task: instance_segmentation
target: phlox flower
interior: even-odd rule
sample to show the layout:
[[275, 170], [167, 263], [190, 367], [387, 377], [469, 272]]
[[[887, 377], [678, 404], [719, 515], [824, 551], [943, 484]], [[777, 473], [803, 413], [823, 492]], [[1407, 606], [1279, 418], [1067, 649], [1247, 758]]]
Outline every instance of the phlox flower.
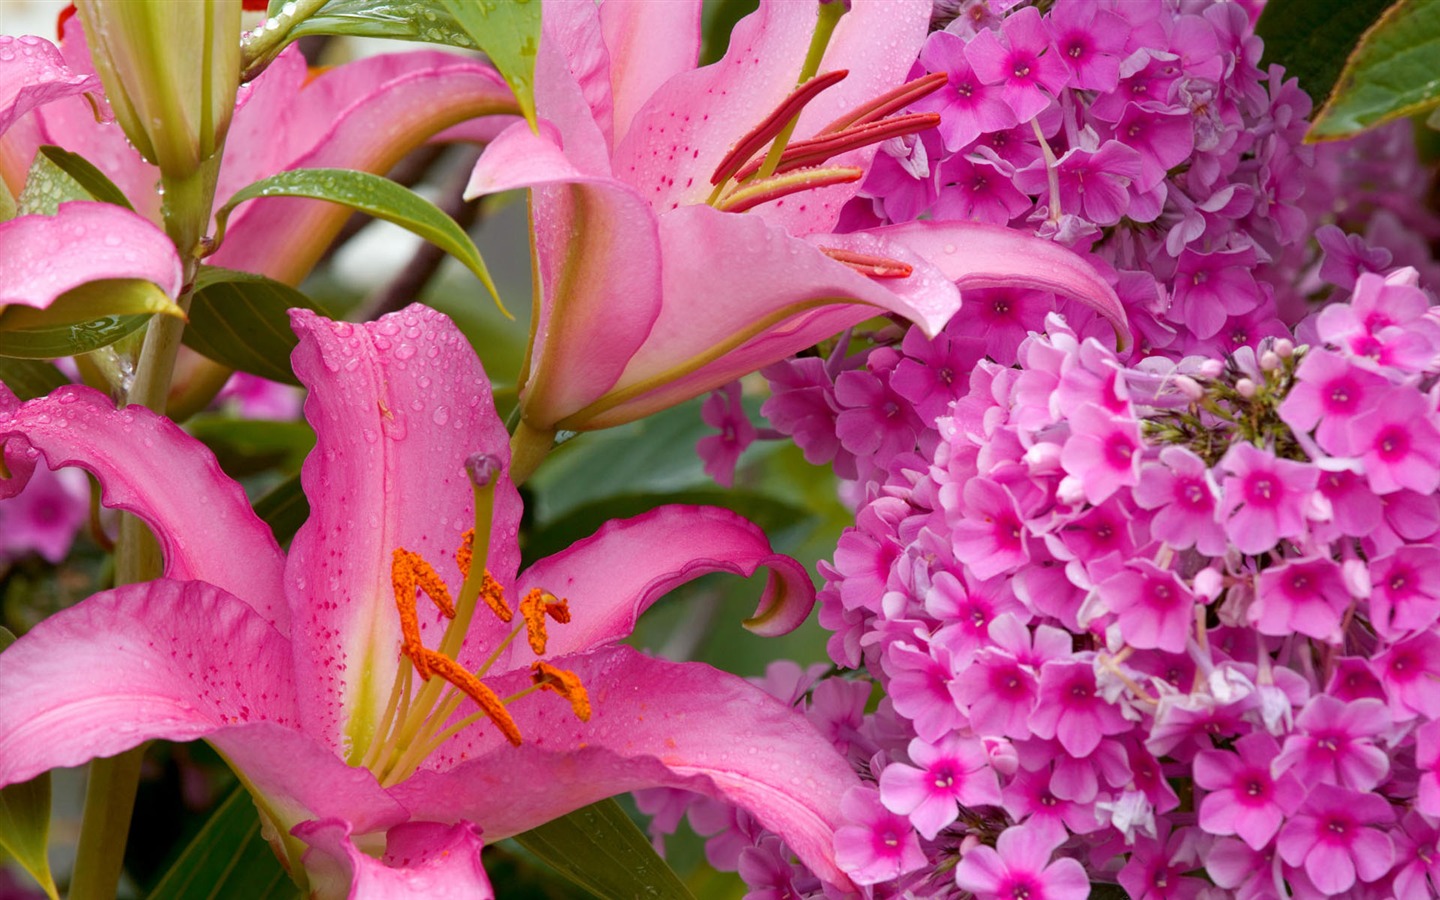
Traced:
[[934, 205], [935, 217], [941, 219], [962, 219], [1003, 226], [1032, 208], [1034, 202], [1012, 184], [1013, 166], [1001, 159], [988, 147], [978, 147], [973, 152], [951, 156], [941, 164], [943, 183], [947, 186]]
[[966, 58], [984, 83], [1001, 86], [1001, 95], [1020, 123], [1031, 120], [1049, 105], [1052, 97], [1067, 86], [1071, 76], [1065, 65], [1051, 49], [1040, 12], [1026, 7], [1005, 18], [998, 29], [980, 31], [964, 48]]
[[1304, 807], [1281, 828], [1277, 843], [1280, 856], [1291, 866], [1301, 867], [1316, 887], [1328, 895], [1340, 894], [1351, 889], [1358, 882], [1373, 882], [1388, 873], [1394, 860], [1394, 846], [1386, 831], [1396, 818], [1390, 805], [1381, 795], [1364, 794], [1327, 784], [1312, 787]]
[[[0, 562], [17, 559], [28, 553], [36, 553], [51, 563], [60, 563], [68, 553], [76, 534], [87, 519], [89, 510], [89, 491], [85, 478], [78, 472], [67, 470], [52, 472], [42, 468], [34, 473], [25, 489], [0, 505]], [[5, 492], [0, 491], [0, 498], [5, 497]]]
[[1202, 555], [1222, 556], [1228, 543], [1222, 525], [1217, 516], [1217, 488], [1211, 471], [1198, 456], [1184, 447], [1168, 446], [1160, 451], [1158, 463], [1147, 463], [1142, 466], [1132, 495], [1136, 504], [1144, 509], [1157, 511], [1149, 523], [1153, 535], [1176, 549], [1187, 549], [1193, 545]]
[[1062, 448], [1061, 463], [1069, 475], [1078, 480], [1087, 501], [1093, 504], [1101, 504], [1119, 489], [1132, 486], [1137, 482], [1143, 445], [1138, 421], [1129, 416], [1115, 415], [1092, 403], [1086, 403], [1068, 413], [1072, 433]]
[[1304, 559], [1289, 560], [1262, 570], [1259, 575], [1256, 595], [1247, 613], [1249, 620], [1262, 634], [1283, 635], [1298, 632], [1319, 640], [1332, 641], [1338, 636], [1342, 616], [1351, 599], [1339, 565], [1326, 556]]
[[849, 790], [841, 800], [841, 811], [849, 824], [840, 827], [835, 833], [836, 859], [839, 865], [857, 884], [868, 885], [890, 880], [924, 866], [927, 860], [916, 835], [906, 818], [890, 811], [882, 804], [879, 791], [871, 788], [856, 787]]
[[1219, 512], [1227, 534], [1237, 550], [1247, 554], [1261, 553], [1274, 547], [1281, 538], [1301, 538], [1305, 532], [1305, 511], [1318, 477], [1318, 470], [1309, 465], [1277, 458], [1271, 453], [1241, 441], [1232, 446], [1221, 460], [1218, 467], [1228, 473], [1222, 481], [1222, 499]]
[[1068, 753], [1077, 757], [1087, 757], [1099, 744], [1103, 736], [1123, 733], [1133, 728], [1133, 723], [1126, 721], [1117, 707], [1106, 700], [1099, 692], [1093, 667], [1088, 659], [1054, 660], [1047, 662], [1041, 670], [1039, 702], [1030, 717], [1030, 727], [1035, 734], [1044, 738], [1057, 738]]
[[955, 871], [955, 883], [962, 889], [974, 893], [979, 900], [1082, 900], [1090, 895], [1089, 880], [1079, 862], [1069, 857], [1051, 861], [1052, 854], [1061, 841], [1030, 826], [1017, 824], [1001, 833], [994, 848], [982, 845], [965, 853]]
[[913, 765], [893, 762], [881, 772], [879, 786], [882, 803], [890, 811], [907, 816], [920, 834], [930, 841], [958, 818], [960, 806], [1001, 805], [1002, 800], [994, 772], [990, 769], [988, 755], [978, 739], [963, 737], [952, 732], [937, 742], [928, 742], [918, 738], [910, 742], [907, 753]]
[[1053, 7], [1046, 21], [1055, 53], [1070, 72], [1072, 87], [1104, 93], [1116, 89], [1119, 77], [1120, 57], [1125, 50], [1128, 28], [1123, 19], [1108, 10], [1088, 4], [1061, 3]]
[[1396, 900], [1427, 900], [1440, 894], [1440, 831], [1431, 819], [1415, 811], [1409, 811], [1402, 817], [1399, 829], [1390, 833], [1395, 845], [1396, 859], [1392, 874], [1391, 889]]
[[757, 438], [757, 432], [744, 409], [739, 382], [731, 382], [711, 393], [702, 406], [701, 417], [706, 424], [719, 430], [719, 435], [707, 435], [697, 443], [697, 453], [703, 461], [706, 473], [722, 486], [731, 487], [734, 483], [736, 465], [741, 454]]
[[1209, 834], [1236, 835], [1257, 851], [1263, 849], [1276, 834], [1285, 818], [1299, 807], [1307, 792], [1292, 774], [1272, 775], [1271, 765], [1280, 749], [1274, 738], [1263, 732], [1257, 732], [1236, 740], [1233, 751], [1207, 750], [1196, 755], [1193, 772], [1196, 785], [1207, 791], [1200, 805], [1199, 825]]
[[1418, 544], [1399, 547], [1392, 553], [1371, 562], [1369, 568], [1370, 591], [1369, 602], [1371, 623], [1382, 636], [1391, 639], [1428, 627], [1440, 617], [1440, 547]]
[[1370, 486], [1377, 494], [1385, 495], [1404, 488], [1424, 494], [1433, 493], [1440, 484], [1440, 429], [1436, 428], [1433, 404], [1413, 388], [1395, 387], [1378, 394], [1369, 410], [1355, 419], [1353, 425], [1354, 451], [1360, 458]]
[[1316, 442], [1328, 453], [1342, 457], [1358, 451], [1354, 426], [1357, 416], [1380, 405], [1380, 394], [1387, 385], [1386, 380], [1374, 372], [1358, 367], [1345, 357], [1323, 348], [1311, 348], [1295, 372], [1295, 382], [1278, 409], [1281, 419], [1298, 433], [1307, 433], [1314, 429]]
[[1197, 861], [1194, 844], [1194, 829], [1181, 829], [1169, 834], [1169, 827], [1162, 827], [1155, 838], [1142, 838], [1136, 842], [1129, 859], [1116, 876], [1132, 900], [1195, 900], [1206, 888], [1206, 882], [1183, 874], [1194, 868]]
[[1296, 718], [1294, 731], [1286, 737], [1283, 749], [1273, 761], [1274, 772], [1291, 772], [1304, 784], [1330, 783], [1360, 791], [1370, 791], [1383, 781], [1390, 769], [1388, 755], [1374, 744], [1374, 739], [1389, 730], [1392, 720], [1383, 702], [1373, 698], [1363, 698], [1344, 701], [1326, 692], [1311, 698]]
[[1440, 636], [1430, 631], [1425, 631], [1393, 645], [1372, 659], [1370, 664], [1387, 696], [1391, 714], [1397, 722], [1409, 721], [1419, 715], [1431, 718], [1440, 717], [1440, 691], [1435, 690], [1436, 679], [1440, 679]]
[[916, 109], [936, 112], [941, 115], [941, 122], [937, 129], [943, 138], [946, 149], [954, 152], [969, 144], [982, 134], [1009, 129], [1017, 124], [1015, 113], [1000, 95], [1000, 89], [985, 82], [976, 74], [965, 54], [965, 42], [956, 35], [941, 31], [929, 36], [919, 55], [919, 62], [930, 72], [945, 72], [948, 78], [946, 87], [917, 103]]
[[1383, 276], [1371, 273], [1361, 274], [1357, 279], [1350, 303], [1327, 306], [1316, 318], [1316, 329], [1321, 339], [1352, 355], [1405, 372], [1420, 372], [1429, 365], [1440, 348], [1440, 325], [1424, 316], [1431, 302], [1416, 285], [1418, 274], [1413, 268], [1404, 268]]
[[975, 578], [986, 579], [1015, 569], [1030, 559], [1025, 537], [1025, 528], [1012, 496], [1006, 488], [987, 478], [975, 478], [968, 481], [963, 488], [963, 511], [958, 509], [950, 521], [954, 550], [957, 560], [967, 565]]
[[1096, 592], [1107, 608], [1117, 614], [1120, 631], [1127, 644], [1140, 649], [1158, 649], [1174, 653], [1182, 653], [1194, 626], [1195, 595], [1175, 572], [1160, 568], [1147, 559], [1130, 560], [1125, 567], [1096, 586]]

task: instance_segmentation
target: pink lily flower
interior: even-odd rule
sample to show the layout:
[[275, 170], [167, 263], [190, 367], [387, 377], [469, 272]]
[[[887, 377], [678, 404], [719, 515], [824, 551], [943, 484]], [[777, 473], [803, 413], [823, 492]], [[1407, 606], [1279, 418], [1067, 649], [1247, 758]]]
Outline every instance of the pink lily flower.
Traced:
[[[659, 3], [548, 3], [535, 77], [540, 134], [521, 123], [500, 134], [475, 167], [467, 196], [531, 187], [532, 244], [538, 282], [529, 353], [520, 381], [524, 422], [537, 432], [608, 427], [648, 415], [799, 351], [877, 314], [894, 313], [936, 334], [960, 305], [960, 288], [1003, 284], [1069, 293], [1094, 304], [1125, 334], [1124, 315], [1113, 292], [1080, 257], [1056, 245], [1000, 228], [968, 223], [926, 223], [842, 234], [834, 233], [841, 207], [855, 194], [881, 139], [934, 125], [933, 117], [888, 115], [935, 85], [923, 79], [900, 88], [926, 36], [931, 4], [922, 0], [857, 0], [839, 22], [815, 78], [795, 88], [816, 22], [816, 3], [769, 0], [735, 27], [725, 59], [698, 70], [699, 0]], [[753, 160], [776, 131], [757, 126], [784, 121], [802, 109], [796, 134], [774, 176], [756, 173]]]
[[[346, 168], [384, 174], [404, 155], [438, 133], [479, 116], [519, 113], [511, 91], [492, 67], [449, 54], [427, 51], [370, 57], [312, 77], [297, 50], [290, 49], [239, 93], [216, 191], [217, 204], [253, 181], [293, 168]], [[51, 143], [80, 154], [104, 172], [125, 194], [139, 214], [158, 223], [162, 198], [155, 191], [160, 172], [128, 144], [101, 94], [79, 19], [64, 24], [64, 39], [59, 49], [38, 37], [0, 38], [0, 98], [0, 178], [18, 195], [38, 146]], [[231, 218], [222, 248], [206, 261], [296, 284], [311, 270], [351, 212], [346, 208], [321, 201], [291, 198], [262, 198], [241, 206]], [[97, 123], [95, 102], [106, 121]]]
[[[592, 536], [519, 572], [520, 498], [508, 475], [508, 437], [494, 410], [488, 379], [462, 334], [440, 313], [416, 305], [372, 323], [352, 326], [296, 310], [294, 369], [310, 391], [305, 410], [318, 438], [301, 476], [313, 511], [286, 556], [208, 451], [168, 420], [136, 406], [118, 410], [94, 390], [71, 386], [22, 405], [0, 388], [0, 432], [11, 474], [0, 490], [14, 489], [40, 455], [50, 466], [81, 465], [102, 481], [108, 505], [137, 513], [158, 536], [166, 559], [164, 578], [100, 593], [43, 621], [0, 657], [0, 787], [153, 740], [209, 740], [244, 777], [292, 874], [325, 898], [410, 885], [423, 896], [427, 877], [467, 877], [468, 896], [488, 896], [478, 855], [480, 843], [513, 835], [612, 794], [653, 786], [683, 787], [738, 805], [785, 839], [806, 865], [841, 889], [851, 886], [833, 860], [840, 797], [858, 782], [849, 765], [803, 717], [744, 680], [699, 664], [657, 660], [620, 644], [642, 612], [675, 585], [714, 570], [747, 575], [765, 565], [771, 578], [750, 629], [767, 634], [790, 630], [807, 616], [815, 595], [803, 566], [773, 551], [759, 528], [726, 510], [672, 506], [608, 525]], [[407, 860], [444, 870], [395, 870]]]

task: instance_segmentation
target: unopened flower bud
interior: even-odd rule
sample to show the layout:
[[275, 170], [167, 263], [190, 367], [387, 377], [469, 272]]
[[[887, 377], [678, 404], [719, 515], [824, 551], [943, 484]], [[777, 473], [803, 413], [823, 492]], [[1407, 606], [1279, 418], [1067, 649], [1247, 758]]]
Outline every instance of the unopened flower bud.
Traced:
[[1203, 387], [1191, 377], [1184, 375], [1179, 375], [1174, 378], [1172, 383], [1180, 393], [1192, 402], [1197, 402], [1203, 398], [1205, 393]]
[[1235, 387], [1236, 392], [1242, 397], [1248, 400], [1254, 398], [1258, 390], [1256, 383], [1248, 377], [1237, 380]]
[[1224, 364], [1220, 360], [1208, 359], [1202, 362], [1198, 368], [1198, 373], [1203, 377], [1209, 379], [1214, 379], [1220, 377], [1224, 372]]
[[1280, 368], [1282, 361], [1281, 356], [1272, 350], [1268, 350], [1261, 353], [1258, 362], [1262, 371], [1274, 371]]
[[222, 147], [233, 113], [240, 75], [241, 0], [124, 0], [120, 2], [76, 0], [96, 69], [119, 124], [134, 147], [170, 179], [190, 176]]
[[1288, 338], [1278, 338], [1272, 346], [1272, 350], [1283, 359], [1288, 359], [1293, 356], [1295, 349], [1295, 345], [1293, 341]]

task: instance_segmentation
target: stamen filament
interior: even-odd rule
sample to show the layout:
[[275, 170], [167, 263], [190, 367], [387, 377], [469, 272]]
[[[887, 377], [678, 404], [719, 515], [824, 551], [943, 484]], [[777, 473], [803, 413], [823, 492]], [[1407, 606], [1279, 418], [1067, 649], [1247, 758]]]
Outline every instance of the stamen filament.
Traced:
[[[941, 119], [939, 113], [914, 113], [857, 125], [839, 132], [822, 135], [792, 144], [787, 148], [775, 170], [777, 174], [820, 164], [841, 153], [857, 149], [892, 138], [916, 133], [937, 126]], [[753, 162], [740, 169], [736, 176], [737, 180], [743, 181], [755, 173], [760, 166]]]
[[717, 209], [732, 212], [743, 212], [763, 203], [809, 189], [857, 181], [863, 177], [865, 171], [859, 167], [837, 166], [817, 169], [808, 169], [773, 177], [762, 177], [735, 190], [716, 204]]
[[[367, 749], [359, 765], [364, 768], [371, 768], [379, 758], [382, 749], [389, 744], [389, 735], [396, 718], [396, 713], [403, 699], [408, 699], [409, 691], [410, 674], [414, 669], [413, 665], [407, 665], [403, 658], [397, 667], [394, 682], [387, 706], [379, 724], [375, 731], [376, 738]], [[403, 720], [403, 714], [399, 718]]]
[[1053, 151], [1046, 140], [1037, 119], [1031, 119], [1032, 129], [1039, 142], [1045, 162], [1047, 175], [1047, 186], [1050, 194], [1048, 208], [1048, 222], [1058, 222], [1062, 215], [1061, 203], [1059, 195], [1058, 162]]
[[825, 255], [871, 277], [882, 278], [908, 278], [913, 272], [913, 267], [905, 262], [881, 256], [860, 253], [839, 248], [821, 246], [817, 248]]
[[848, 74], [848, 70], [837, 70], [808, 79], [781, 102], [779, 106], [759, 124], [741, 138], [721, 161], [711, 177], [711, 184], [718, 186], [729, 180], [739, 169], [777, 135], [787, 123], [801, 112], [806, 105], [823, 91], [844, 79]]
[[948, 81], [948, 74], [944, 72], [935, 72], [910, 81], [852, 110], [820, 130], [817, 135], [836, 133], [852, 127], [881, 119], [932, 93]]
[[[797, 83], [802, 84], [812, 78], [818, 70], [835, 28], [849, 5], [842, 2], [820, 2], [818, 9], [818, 20]], [[791, 135], [798, 123], [798, 112], [778, 133], [759, 171], [759, 178], [766, 179], [773, 175]]]

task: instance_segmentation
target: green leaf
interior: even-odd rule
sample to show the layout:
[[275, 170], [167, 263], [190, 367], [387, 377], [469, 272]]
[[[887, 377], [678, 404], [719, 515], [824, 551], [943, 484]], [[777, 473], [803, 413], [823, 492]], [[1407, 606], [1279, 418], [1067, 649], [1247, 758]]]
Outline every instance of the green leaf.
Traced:
[[186, 430], [212, 450], [225, 473], [232, 478], [237, 479], [274, 468], [289, 472], [297, 471], [316, 441], [314, 431], [304, 422], [235, 419], [228, 416], [210, 414], [193, 417], [186, 424]]
[[94, 200], [92, 196], [83, 185], [44, 154], [36, 154], [27, 175], [25, 183], [17, 199], [18, 215], [55, 215], [61, 203], [77, 200]]
[[287, 309], [306, 308], [325, 314], [325, 310], [297, 289], [260, 275], [202, 265], [197, 275], [189, 325], [184, 332], [184, 343], [201, 354], [223, 365], [275, 381], [295, 385], [300, 384], [290, 367], [290, 355], [298, 341], [291, 327]]
[[260, 823], [253, 803], [244, 788], [237, 787], [219, 807], [149, 895], [149, 900], [208, 900], [214, 898], [242, 897], [263, 900], [274, 898], [293, 900], [299, 896], [299, 891], [279, 863], [269, 845], [261, 836]]
[[503, 314], [510, 315], [503, 305], [479, 251], [465, 231], [439, 208], [414, 192], [386, 178], [359, 171], [323, 168], [290, 170], [251, 184], [239, 191], [216, 212], [214, 244], [220, 246], [230, 213], [241, 203], [261, 197], [300, 197], [334, 202], [398, 225], [448, 252], [469, 268], [489, 291]]
[[80, 324], [59, 326], [16, 332], [0, 332], [0, 356], [28, 359], [50, 359], [90, 352], [113, 343], [135, 332], [145, 325], [149, 317], [141, 315], [107, 317]]
[[[332, 0], [320, 8], [317, 13], [296, 26], [291, 33], [293, 37], [322, 34], [428, 42], [475, 50], [480, 48], [441, 4], [432, 0], [402, 0], [396, 3], [385, 0]], [[273, 6], [283, 5], [284, 0], [273, 0]]]
[[133, 206], [121, 190], [99, 169], [80, 155], [53, 145], [42, 145], [39, 149], [39, 153], [70, 177], [77, 184], [93, 199], [121, 206], [133, 211]]
[[1394, 0], [1269, 0], [1256, 26], [1256, 32], [1264, 41], [1263, 67], [1276, 62], [1284, 67], [1288, 76], [1296, 77], [1300, 85], [1318, 105], [1328, 96], [1339, 76], [1345, 61], [1364, 32]]
[[614, 800], [603, 800], [514, 837], [515, 841], [566, 877], [600, 897], [609, 900], [632, 900], [643, 897], [659, 900], [694, 900], [686, 886], [655, 851], [649, 839]]
[[115, 317], [161, 314], [184, 318], [184, 313], [157, 284], [143, 279], [123, 278], [91, 281], [65, 292], [44, 309], [18, 305], [6, 306], [0, 314], [0, 332], [15, 333], [85, 324], [96, 320]]
[[512, 89], [524, 115], [533, 128], [535, 124], [533, 74], [541, 31], [541, 3], [530, 0], [439, 0], [438, 5], [449, 12], [454, 19], [487, 55]]
[[1346, 138], [1379, 124], [1423, 111], [1440, 101], [1440, 22], [1440, 0], [1400, 0], [1383, 13], [1350, 54], [1330, 96], [1318, 112], [1307, 135], [1308, 141]]
[[69, 379], [52, 364], [41, 360], [24, 360], [0, 357], [0, 378], [20, 400], [24, 401], [46, 395], [57, 388], [70, 383]]
[[[11, 785], [0, 790], [0, 847], [10, 854], [39, 884], [52, 899], [59, 897], [49, 866], [47, 851], [50, 814], [50, 777], [48, 772], [26, 782]], [[4, 627], [0, 627], [0, 653], [16, 641], [16, 637]]]
[[308, 500], [303, 492], [300, 476], [296, 474], [277, 485], [255, 501], [253, 507], [256, 515], [270, 527], [278, 544], [285, 546], [307, 519], [310, 511]]

